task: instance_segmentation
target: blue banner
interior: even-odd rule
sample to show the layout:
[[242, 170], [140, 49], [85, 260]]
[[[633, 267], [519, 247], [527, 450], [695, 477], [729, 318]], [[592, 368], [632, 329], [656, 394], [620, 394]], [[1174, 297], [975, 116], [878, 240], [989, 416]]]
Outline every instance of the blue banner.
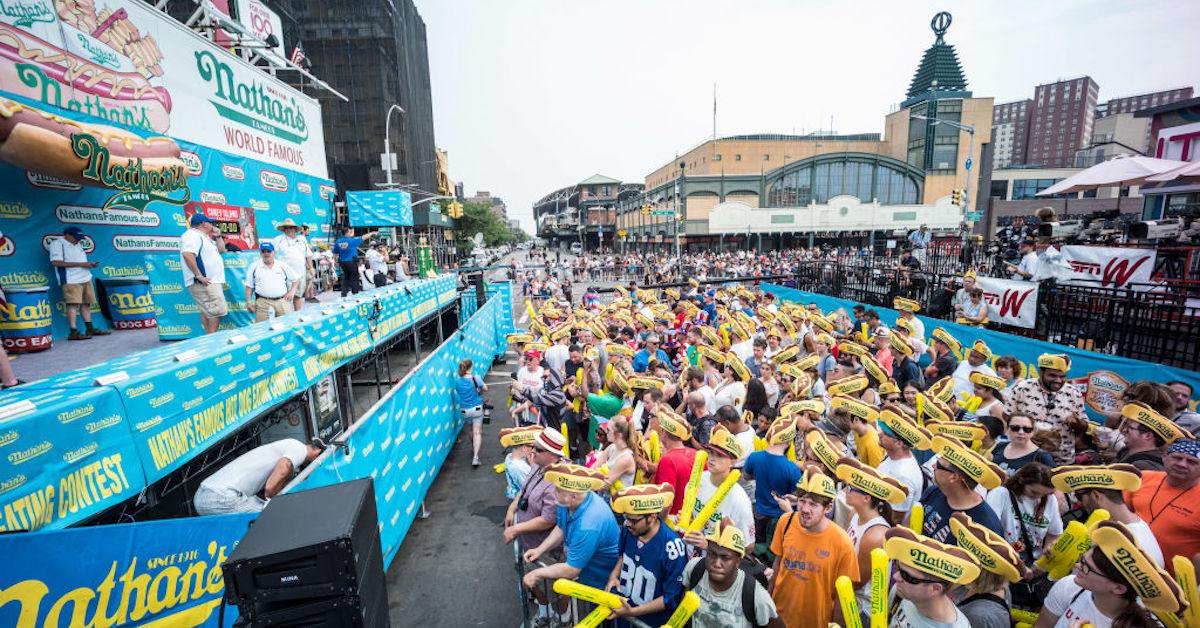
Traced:
[[[0, 625], [25, 627], [108, 626], [136, 626], [153, 624], [163, 626], [216, 626], [224, 585], [220, 565], [228, 558], [255, 515], [235, 514], [0, 536], [0, 554], [5, 557], [6, 568], [0, 571]], [[238, 615], [236, 606], [226, 607], [225, 624], [230, 627]]]
[[[1100, 411], [1119, 409], [1121, 394], [1133, 382], [1147, 380], [1162, 383], [1173, 380], [1188, 382], [1195, 390], [1200, 390], [1200, 374], [1192, 371], [1117, 356], [1109, 355], [995, 331], [960, 325], [945, 320], [920, 316], [929, 335], [937, 327], [942, 327], [964, 345], [971, 345], [977, 340], [983, 340], [996, 356], [1014, 356], [1025, 367], [1027, 377], [1036, 373], [1037, 357], [1045, 352], [1070, 355], [1071, 366], [1067, 381], [1084, 392], [1086, 405], [1092, 417], [1102, 421]], [[760, 288], [786, 301], [817, 304], [823, 311], [830, 312], [839, 309], [850, 312], [856, 302], [767, 283], [763, 283]], [[874, 306], [885, 324], [893, 326], [899, 314], [894, 310]]]
[[[117, 207], [103, 208], [117, 191], [80, 185], [0, 163], [0, 274], [0, 286], [7, 291], [48, 287], [54, 338], [62, 338], [68, 332], [61, 292], [48, 257], [49, 244], [71, 225], [84, 231], [83, 246], [90, 259], [100, 265], [92, 271], [95, 281], [146, 276], [144, 257], [149, 253], [178, 252], [180, 235], [186, 230], [185, 206], [157, 201], [148, 203], [144, 211]], [[312, 226], [311, 240], [327, 238], [335, 189], [330, 181], [182, 141], [177, 141], [188, 169], [188, 197], [191, 202], [248, 208], [253, 219], [240, 226], [244, 240], [278, 236], [275, 225], [287, 219]], [[54, 110], [70, 119], [108, 123], [73, 111]], [[24, 100], [14, 95], [0, 92], [0, 96]], [[96, 318], [101, 327], [107, 326], [100, 316]]]
[[356, 227], [389, 226], [413, 226], [413, 211], [411, 193], [401, 190], [383, 190], [379, 191], [349, 191], [345, 194], [350, 225]]
[[0, 462], [0, 510], [4, 530], [66, 527], [99, 512], [160, 479], [272, 407], [302, 391], [341, 366], [435, 312], [444, 299], [457, 299], [453, 275], [391, 285], [265, 322], [136, 353], [0, 393], [0, 410], [17, 412], [0, 421], [0, 446], [6, 458]]
[[[143, 265], [150, 283], [150, 289], [160, 340], [180, 340], [197, 337], [203, 334], [198, 306], [183, 284], [182, 263], [179, 253], [145, 254]], [[245, 299], [245, 277], [250, 264], [259, 257], [259, 253], [251, 251], [222, 254], [226, 272], [226, 283], [224, 293], [230, 312], [222, 319], [219, 329], [225, 330], [248, 326], [254, 322], [255, 314], [247, 310]]]
[[[374, 478], [381, 539], [386, 565], [390, 565], [464, 421], [452, 392], [459, 362], [466, 357], [473, 361], [475, 375], [485, 376], [494, 358], [503, 354], [507, 347], [504, 336], [497, 337], [494, 330], [512, 325], [511, 307], [506, 307], [506, 299], [492, 298], [454, 335], [447, 340], [353, 426], [348, 438], [349, 451], [336, 450], [326, 455], [309, 476], [291, 489], [303, 490], [369, 476]], [[509, 294], [509, 284], [502, 284], [501, 293]]]

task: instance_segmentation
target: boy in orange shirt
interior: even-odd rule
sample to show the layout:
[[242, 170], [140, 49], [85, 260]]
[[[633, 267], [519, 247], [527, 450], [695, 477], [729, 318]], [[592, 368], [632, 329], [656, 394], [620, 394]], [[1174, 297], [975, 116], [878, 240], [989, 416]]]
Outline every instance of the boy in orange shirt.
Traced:
[[787, 513], [789, 506], [787, 499], [777, 498], [785, 513], [779, 520], [771, 545], [771, 551], [776, 557], [770, 590], [780, 616], [790, 628], [825, 628], [833, 620], [836, 594], [835, 581], [844, 574], [856, 583], [859, 578], [857, 557], [848, 534], [828, 519], [836, 494], [836, 487], [832, 479], [820, 473], [808, 471], [797, 486], [796, 513]]

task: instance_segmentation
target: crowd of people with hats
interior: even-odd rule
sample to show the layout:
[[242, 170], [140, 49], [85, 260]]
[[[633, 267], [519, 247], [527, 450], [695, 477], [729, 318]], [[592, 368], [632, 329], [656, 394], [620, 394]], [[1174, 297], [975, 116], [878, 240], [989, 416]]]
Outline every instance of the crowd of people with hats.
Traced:
[[1139, 381], [1126, 388], [1112, 416], [1089, 416], [1080, 389], [1068, 381], [1070, 357], [1044, 353], [1032, 364], [994, 353], [982, 340], [964, 345], [943, 327], [925, 330], [918, 302], [897, 298], [898, 322], [888, 328], [871, 309], [823, 311], [814, 304], [786, 302], [745, 286], [706, 289], [693, 279], [689, 286], [657, 290], [625, 289], [607, 306], [593, 300], [572, 310], [555, 301], [528, 303], [530, 327], [507, 338], [521, 358], [509, 389], [513, 426], [500, 431], [509, 505], [502, 540], [517, 544], [536, 625], [572, 625], [571, 598], [579, 625], [618, 625], [769, 626], [1058, 627], [1200, 626], [1200, 606], [1195, 575], [1200, 559], [1200, 446], [1187, 383]]

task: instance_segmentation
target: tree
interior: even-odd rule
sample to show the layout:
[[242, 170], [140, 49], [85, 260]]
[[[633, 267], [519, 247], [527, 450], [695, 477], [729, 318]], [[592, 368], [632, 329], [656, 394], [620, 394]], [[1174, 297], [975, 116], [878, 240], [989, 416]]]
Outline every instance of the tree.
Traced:
[[514, 244], [523, 240], [523, 232], [514, 233], [492, 210], [491, 205], [486, 203], [463, 202], [463, 217], [458, 220], [456, 246], [460, 255], [468, 253], [475, 247], [471, 240], [476, 233], [483, 233], [484, 247], [494, 247], [509, 244]]

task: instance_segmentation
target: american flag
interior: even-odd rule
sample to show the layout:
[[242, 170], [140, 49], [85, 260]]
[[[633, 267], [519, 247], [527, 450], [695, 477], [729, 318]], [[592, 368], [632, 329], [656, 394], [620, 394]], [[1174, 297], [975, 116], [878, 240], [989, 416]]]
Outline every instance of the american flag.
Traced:
[[298, 43], [294, 48], [291, 54], [290, 61], [294, 66], [301, 66], [306, 58], [301, 44]]

